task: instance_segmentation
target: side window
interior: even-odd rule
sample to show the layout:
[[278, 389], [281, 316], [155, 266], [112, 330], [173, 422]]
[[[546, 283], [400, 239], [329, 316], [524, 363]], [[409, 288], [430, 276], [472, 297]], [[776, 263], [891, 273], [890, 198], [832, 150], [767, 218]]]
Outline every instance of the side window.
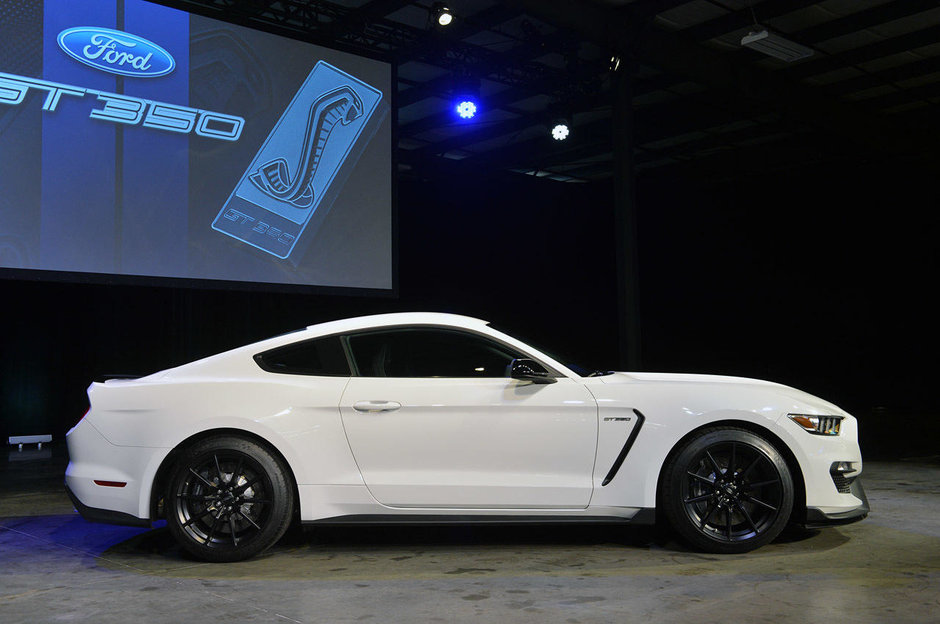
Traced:
[[341, 341], [338, 336], [305, 341], [281, 347], [255, 355], [254, 359], [262, 369], [274, 373], [322, 376], [350, 376], [350, 371]]
[[461, 378], [484, 377], [509, 377], [509, 364], [513, 359], [525, 356], [501, 344], [486, 338], [464, 332], [442, 329], [415, 328], [411, 329], [400, 329], [349, 335], [349, 345], [361, 376], [368, 377], [442, 377]]

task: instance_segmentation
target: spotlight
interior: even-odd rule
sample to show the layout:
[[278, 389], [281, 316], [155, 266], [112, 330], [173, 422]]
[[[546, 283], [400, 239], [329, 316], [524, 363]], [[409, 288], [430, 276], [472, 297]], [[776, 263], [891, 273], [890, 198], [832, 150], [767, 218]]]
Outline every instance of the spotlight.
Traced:
[[449, 7], [442, 2], [436, 2], [431, 7], [430, 12], [431, 16], [436, 24], [442, 27], [445, 27], [449, 25], [453, 22], [454, 17]]
[[561, 141], [566, 139], [569, 135], [570, 131], [568, 122], [565, 120], [557, 120], [554, 124], [551, 130], [551, 135], [554, 140]]
[[615, 54], [610, 57], [608, 67], [611, 72], [615, 72], [619, 70], [622, 60], [620, 56]]
[[476, 114], [478, 109], [477, 105], [473, 100], [467, 99], [463, 99], [457, 103], [455, 110], [458, 116], [463, 119], [472, 119]]

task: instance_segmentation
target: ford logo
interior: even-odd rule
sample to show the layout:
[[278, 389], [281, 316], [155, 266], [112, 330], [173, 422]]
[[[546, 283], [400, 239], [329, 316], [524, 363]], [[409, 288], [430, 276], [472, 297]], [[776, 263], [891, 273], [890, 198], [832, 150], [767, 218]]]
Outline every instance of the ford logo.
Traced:
[[142, 37], [120, 31], [96, 27], [75, 27], [61, 31], [57, 38], [58, 44], [63, 51], [80, 62], [100, 70], [125, 76], [144, 77], [156, 77], [168, 74], [175, 69], [175, 60], [166, 50]]

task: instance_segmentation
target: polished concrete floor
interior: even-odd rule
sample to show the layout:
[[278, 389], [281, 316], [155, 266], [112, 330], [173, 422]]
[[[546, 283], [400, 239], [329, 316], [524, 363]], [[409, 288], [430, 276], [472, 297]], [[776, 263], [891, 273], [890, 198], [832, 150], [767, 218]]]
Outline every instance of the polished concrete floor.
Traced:
[[603, 527], [521, 528], [335, 528], [291, 535], [263, 557], [236, 564], [205, 564], [182, 557], [164, 529], [143, 530], [88, 523], [75, 514], [61, 486], [64, 461], [62, 449], [55, 448], [48, 458], [0, 452], [0, 624], [47, 622], [160, 622], [215, 621], [242, 622], [533, 622], [544, 623], [632, 622], [891, 622], [940, 622], [940, 458], [866, 464], [864, 480], [874, 512], [865, 521], [840, 528], [788, 534], [769, 546], [747, 555], [717, 556], [694, 553], [650, 530]]

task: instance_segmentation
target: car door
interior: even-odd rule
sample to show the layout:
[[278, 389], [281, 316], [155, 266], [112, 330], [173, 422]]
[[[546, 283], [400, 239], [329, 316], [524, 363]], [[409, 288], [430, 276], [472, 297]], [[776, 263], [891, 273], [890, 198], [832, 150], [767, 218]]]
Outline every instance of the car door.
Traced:
[[366, 485], [377, 501], [390, 506], [482, 509], [539, 508], [585, 508], [592, 495], [592, 472], [597, 440], [596, 402], [580, 382], [560, 375], [556, 383], [540, 384], [509, 378], [509, 365], [515, 357], [530, 357], [496, 341], [473, 332], [439, 328], [416, 327], [352, 334], [345, 340], [356, 369], [342, 397], [341, 412], [349, 443]]

